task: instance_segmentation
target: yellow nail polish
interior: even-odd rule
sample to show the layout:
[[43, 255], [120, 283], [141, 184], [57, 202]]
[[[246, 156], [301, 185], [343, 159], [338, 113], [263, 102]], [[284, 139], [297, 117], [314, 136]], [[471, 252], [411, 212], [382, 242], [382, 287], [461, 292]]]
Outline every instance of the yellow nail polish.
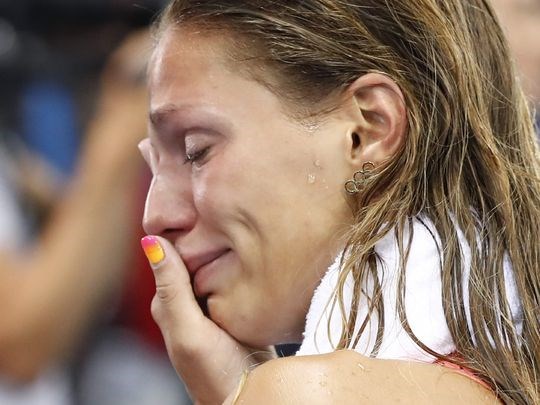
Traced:
[[147, 258], [152, 265], [156, 265], [160, 263], [165, 257], [164, 251], [159, 242], [157, 238], [153, 236], [146, 236], [141, 239], [141, 244]]

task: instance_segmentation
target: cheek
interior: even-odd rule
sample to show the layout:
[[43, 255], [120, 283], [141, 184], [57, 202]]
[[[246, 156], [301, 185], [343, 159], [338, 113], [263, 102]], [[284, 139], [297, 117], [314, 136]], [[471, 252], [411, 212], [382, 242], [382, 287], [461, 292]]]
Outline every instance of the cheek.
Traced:
[[230, 210], [238, 190], [242, 188], [240, 176], [242, 172], [237, 163], [228, 161], [223, 156], [212, 160], [192, 174], [192, 181], [194, 202], [203, 220], [213, 218], [213, 216]]
[[269, 184], [276, 181], [275, 168], [276, 157], [268, 158], [269, 146], [245, 134], [239, 134], [235, 139], [227, 141], [220, 149], [207, 163], [198, 170], [194, 168], [193, 177], [193, 186], [194, 200], [202, 216], [207, 215], [211, 216], [215, 213], [227, 213], [236, 217], [242, 215], [245, 211], [254, 212], [258, 211], [262, 201], [267, 201], [272, 188]]

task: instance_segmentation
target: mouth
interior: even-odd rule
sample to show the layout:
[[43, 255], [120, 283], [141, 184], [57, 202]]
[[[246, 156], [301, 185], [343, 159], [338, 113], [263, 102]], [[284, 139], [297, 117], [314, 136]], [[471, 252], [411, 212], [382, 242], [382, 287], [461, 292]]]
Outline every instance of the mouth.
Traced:
[[183, 260], [191, 277], [194, 277], [197, 272], [203, 267], [212, 262], [222, 255], [231, 249], [226, 248], [222, 248], [224, 249], [211, 250], [196, 254], [190, 255], [186, 255], [182, 257]]
[[204, 313], [206, 306], [206, 299], [210, 292], [209, 282], [216, 267], [216, 263], [224, 256], [225, 256], [232, 250], [228, 248], [210, 252], [209, 252], [195, 256], [187, 257], [184, 261], [189, 272], [193, 290], [201, 308]]

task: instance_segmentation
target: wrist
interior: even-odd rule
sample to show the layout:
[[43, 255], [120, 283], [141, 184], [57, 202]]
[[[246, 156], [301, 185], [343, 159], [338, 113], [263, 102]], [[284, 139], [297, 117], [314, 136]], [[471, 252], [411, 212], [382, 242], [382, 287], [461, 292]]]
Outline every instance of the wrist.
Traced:
[[239, 383], [235, 391], [228, 397], [224, 403], [224, 405], [236, 405], [244, 387], [246, 383], [248, 376], [249, 372], [246, 370], [242, 375], [240, 379]]

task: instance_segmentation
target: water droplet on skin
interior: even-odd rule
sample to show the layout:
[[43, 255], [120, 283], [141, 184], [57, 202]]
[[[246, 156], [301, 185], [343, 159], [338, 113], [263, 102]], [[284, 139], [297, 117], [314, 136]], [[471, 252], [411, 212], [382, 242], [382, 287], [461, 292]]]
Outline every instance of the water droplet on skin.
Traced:
[[321, 372], [319, 372], [318, 375], [320, 377], [326, 377], [328, 376], [327, 373]]
[[310, 173], [309, 175], [308, 173], [308, 184], [314, 184], [316, 180], [316, 176], [315, 175]]
[[316, 160], [314, 163], [314, 166], [318, 169], [322, 169], [322, 166], [320, 160]]
[[307, 130], [309, 136], [313, 136], [320, 126], [320, 124], [312, 122], [308, 123], [306, 123], [305, 126]]

